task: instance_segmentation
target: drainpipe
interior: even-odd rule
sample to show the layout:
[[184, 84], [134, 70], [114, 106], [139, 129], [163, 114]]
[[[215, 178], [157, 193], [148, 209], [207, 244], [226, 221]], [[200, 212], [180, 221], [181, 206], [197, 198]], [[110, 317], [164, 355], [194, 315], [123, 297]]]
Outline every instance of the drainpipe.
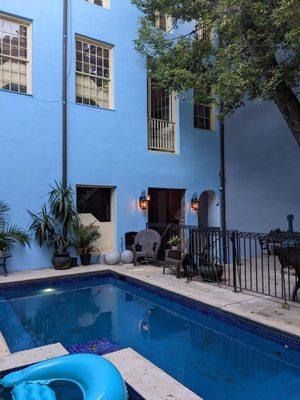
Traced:
[[67, 187], [68, 177], [68, 172], [67, 168], [68, 162], [67, 155], [68, 157], [67, 150], [67, 110], [67, 79], [68, 57], [68, 0], [64, 0], [63, 11], [63, 60], [62, 83], [62, 184], [65, 189]]
[[[220, 204], [221, 228], [223, 240], [223, 252], [224, 262], [227, 263], [226, 230], [226, 194], [225, 187], [226, 183], [225, 176], [225, 126], [223, 117], [220, 121], [220, 169], [219, 173], [220, 179]], [[222, 109], [222, 104], [221, 107]]]

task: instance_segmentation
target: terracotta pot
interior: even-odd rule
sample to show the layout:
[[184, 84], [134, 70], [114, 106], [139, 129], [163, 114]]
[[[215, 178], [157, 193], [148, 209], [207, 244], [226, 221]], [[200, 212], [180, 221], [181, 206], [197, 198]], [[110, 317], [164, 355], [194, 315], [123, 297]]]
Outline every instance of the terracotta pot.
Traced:
[[64, 270], [69, 269], [72, 267], [73, 261], [71, 256], [70, 258], [70, 253], [54, 253], [53, 257], [52, 258], [52, 263], [55, 269], [60, 270]]

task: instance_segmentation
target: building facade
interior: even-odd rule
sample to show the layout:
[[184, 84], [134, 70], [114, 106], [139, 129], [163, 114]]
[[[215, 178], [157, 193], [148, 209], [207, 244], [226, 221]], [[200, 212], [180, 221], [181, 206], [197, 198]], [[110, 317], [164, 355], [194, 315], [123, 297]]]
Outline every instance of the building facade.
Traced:
[[[212, 110], [203, 105], [194, 106], [192, 96], [180, 99], [165, 91], [156, 89], [147, 78], [146, 62], [134, 49], [139, 13], [129, 0], [71, 0], [69, 4], [68, 27], [67, 107], [68, 111], [68, 181], [75, 190], [78, 211], [85, 222], [100, 221], [102, 252], [120, 248], [125, 232], [142, 230], [147, 222], [168, 222], [196, 224], [199, 216], [190, 208], [190, 200], [195, 192], [199, 195], [206, 191], [207, 212], [202, 210], [204, 223], [219, 225], [219, 125]], [[0, 157], [1, 161], [0, 198], [9, 203], [12, 209], [11, 221], [28, 229], [30, 222], [27, 210], [38, 211], [46, 200], [50, 185], [62, 177], [62, 142], [63, 0], [57, 0], [13, 0], [2, 0], [0, 6], [1, 56], [1, 88], [0, 93], [1, 115], [0, 125], [1, 133]], [[15, 246], [9, 270], [49, 267], [52, 252], [33, 243], [31, 249]], [[148, 210], [141, 210], [138, 201], [142, 190], [151, 195]], [[161, 21], [161, 30], [168, 26], [168, 21]]]
[[288, 230], [287, 215], [294, 215], [294, 230], [300, 231], [300, 149], [277, 107], [271, 103], [258, 104], [250, 103], [246, 107], [239, 109], [233, 117], [226, 124], [225, 154], [226, 174], [226, 198], [227, 222], [228, 228], [256, 232], [268, 232], [275, 229]]

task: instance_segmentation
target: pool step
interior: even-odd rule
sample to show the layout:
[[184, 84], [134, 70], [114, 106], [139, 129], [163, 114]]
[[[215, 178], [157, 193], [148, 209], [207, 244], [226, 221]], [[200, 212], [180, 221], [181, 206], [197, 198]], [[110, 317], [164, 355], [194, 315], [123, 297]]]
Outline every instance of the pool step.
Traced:
[[136, 352], [131, 347], [123, 350], [117, 351], [106, 355], [103, 357], [112, 362], [117, 367], [126, 383], [131, 387], [145, 400], [203, 400], [199, 396], [194, 393], [156, 366]]
[[72, 345], [68, 346], [64, 346], [69, 353], [72, 354], [79, 354], [84, 353], [95, 354], [101, 356], [119, 350], [119, 349], [118, 345], [109, 339], [103, 338], [101, 339], [97, 339], [89, 342]]
[[0, 328], [3, 332], [3, 336], [7, 338], [8, 345], [11, 347], [10, 341], [14, 343], [14, 349], [17, 351], [21, 350], [25, 348], [34, 348], [35, 345], [30, 336], [25, 329], [13, 309], [10, 305], [8, 301], [4, 300], [0, 300]]

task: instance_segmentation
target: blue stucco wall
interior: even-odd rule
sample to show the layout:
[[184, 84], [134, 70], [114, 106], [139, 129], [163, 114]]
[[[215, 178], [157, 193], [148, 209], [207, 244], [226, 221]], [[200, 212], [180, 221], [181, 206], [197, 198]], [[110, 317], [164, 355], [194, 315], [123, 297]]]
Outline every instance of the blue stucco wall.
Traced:
[[227, 218], [229, 228], [261, 232], [266, 232], [276, 228], [287, 229], [286, 214], [295, 214], [295, 229], [300, 229], [300, 150], [286, 123], [275, 105], [268, 103], [258, 105], [252, 102], [237, 112], [226, 125], [226, 138]]
[[[179, 154], [152, 153], [147, 150], [147, 86], [145, 62], [135, 51], [133, 41], [136, 36], [138, 12], [128, 0], [111, 0], [111, 9], [105, 9], [82, 0], [72, 0], [70, 17], [69, 66], [68, 80], [69, 88], [69, 136], [68, 155], [69, 181], [73, 184], [116, 186], [116, 242], [118, 246], [124, 232], [144, 228], [148, 215], [140, 210], [137, 203], [141, 190], [150, 187], [186, 189], [186, 223], [197, 223], [196, 215], [189, 210], [189, 200], [194, 192], [200, 193], [208, 189], [218, 192], [219, 144], [218, 126], [214, 134], [193, 128], [193, 104], [188, 100], [178, 102]], [[0, 10], [33, 20], [33, 96], [27, 96], [0, 91], [1, 116], [0, 122], [1, 138], [0, 155], [1, 163], [0, 186], [0, 197], [12, 206], [12, 221], [26, 228], [30, 222], [25, 209], [39, 210], [46, 197], [48, 184], [61, 177], [61, 131], [62, 5], [61, 0], [26, 0], [1, 0]], [[114, 44], [114, 73], [115, 107], [113, 111], [75, 104], [75, 69], [74, 56], [75, 34]], [[33, 242], [31, 250], [15, 248], [9, 266], [11, 270], [47, 267], [50, 263], [50, 251], [38, 248]]]

